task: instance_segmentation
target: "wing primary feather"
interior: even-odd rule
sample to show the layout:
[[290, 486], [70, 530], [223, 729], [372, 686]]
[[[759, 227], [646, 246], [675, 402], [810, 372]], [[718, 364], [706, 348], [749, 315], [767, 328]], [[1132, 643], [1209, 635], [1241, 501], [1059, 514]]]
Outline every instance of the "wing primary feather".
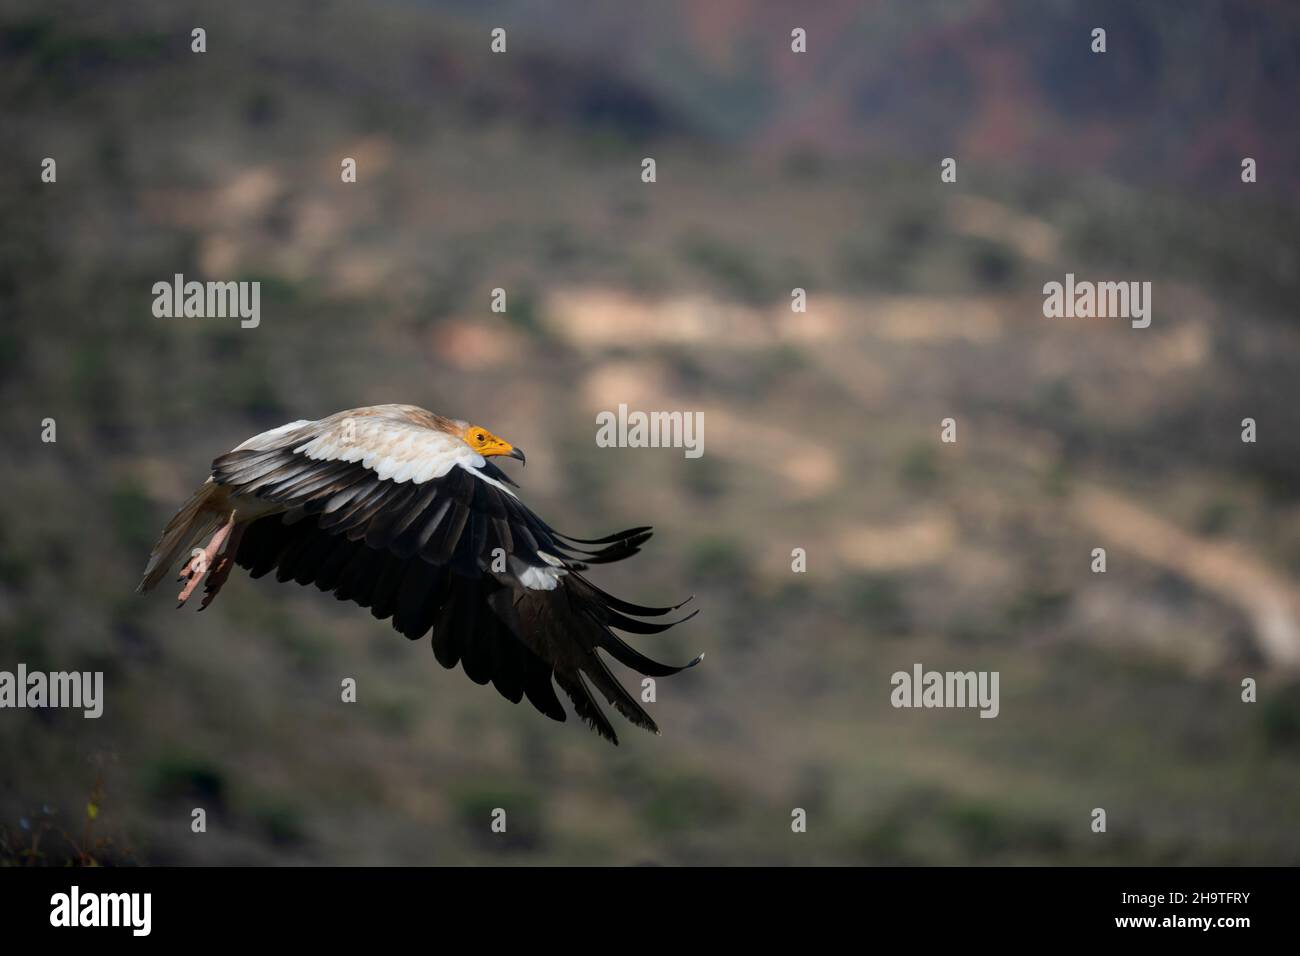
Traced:
[[588, 611], [603, 625], [636, 634], [648, 635], [661, 633], [668, 630], [693, 618], [699, 613], [698, 609], [683, 617], [667, 623], [651, 623], [635, 620], [615, 611], [608, 609], [603, 609], [599, 615]]
[[600, 735], [616, 746], [618, 745], [618, 738], [613, 727], [594, 699], [582, 678], [581, 674], [567, 675], [560, 671], [554, 671], [554, 680], [570, 699], [578, 716]]
[[623, 540], [633, 536], [652, 531], [652, 526], [643, 526], [615, 533], [601, 538], [593, 539], [583, 539], [568, 535], [549, 529], [555, 536], [579, 544], [606, 544]]
[[675, 605], [664, 607], [649, 607], [637, 605], [615, 597], [597, 587], [581, 575], [573, 574], [571, 578], [579, 582], [607, 606], [624, 613], [640, 617], [654, 617], [661, 616], [683, 607], [693, 599], [693, 595]]
[[637, 671], [645, 676], [658, 677], [670, 676], [695, 666], [701, 661], [704, 655], [700, 655], [684, 665], [678, 666], [667, 665], [647, 657], [636, 650], [606, 629], [600, 639], [600, 647], [621, 663]]
[[566, 722], [567, 713], [555, 692], [553, 680], [553, 668], [531, 650], [525, 647], [524, 693], [531, 704], [541, 713], [558, 722]]

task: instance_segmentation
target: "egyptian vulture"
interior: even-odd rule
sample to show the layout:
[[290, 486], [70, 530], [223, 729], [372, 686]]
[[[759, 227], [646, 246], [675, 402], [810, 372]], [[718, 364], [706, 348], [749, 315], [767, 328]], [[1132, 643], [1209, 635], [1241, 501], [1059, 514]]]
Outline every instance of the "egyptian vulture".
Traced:
[[205, 582], [200, 610], [209, 605], [237, 564], [257, 579], [275, 570], [277, 580], [310, 584], [363, 607], [413, 641], [431, 632], [434, 656], [447, 669], [460, 665], [477, 684], [492, 683], [501, 695], [515, 703], [526, 697], [537, 710], [558, 722], [567, 719], [551, 679], [568, 695], [578, 715], [602, 736], [617, 745], [617, 734], [595, 699], [592, 687], [631, 722], [658, 734], [654, 720], [612, 674], [596, 649], [646, 676], [663, 677], [684, 670], [647, 658], [613, 633], [655, 634], [682, 622], [654, 623], [635, 619], [662, 616], [680, 607], [645, 607], [616, 598], [593, 585], [582, 573], [588, 566], [621, 560], [637, 553], [652, 531], [644, 526], [593, 540], [560, 534], [526, 507], [512, 489], [519, 486], [488, 459], [503, 456], [525, 461], [523, 452], [483, 428], [407, 405], [382, 405], [341, 412], [317, 421], [298, 420], [253, 437], [212, 462], [211, 475], [166, 526], [147, 563], [138, 591], [151, 590], [184, 557], [178, 608]]

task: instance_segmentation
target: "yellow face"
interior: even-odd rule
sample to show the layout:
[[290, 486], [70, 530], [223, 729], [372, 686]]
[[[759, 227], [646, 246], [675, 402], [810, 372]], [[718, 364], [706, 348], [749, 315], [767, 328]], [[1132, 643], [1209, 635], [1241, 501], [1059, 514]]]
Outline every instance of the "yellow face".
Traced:
[[462, 439], [476, 452], [484, 457], [499, 456], [503, 455], [524, 461], [523, 452], [484, 428], [474, 425], [470, 425], [461, 434]]

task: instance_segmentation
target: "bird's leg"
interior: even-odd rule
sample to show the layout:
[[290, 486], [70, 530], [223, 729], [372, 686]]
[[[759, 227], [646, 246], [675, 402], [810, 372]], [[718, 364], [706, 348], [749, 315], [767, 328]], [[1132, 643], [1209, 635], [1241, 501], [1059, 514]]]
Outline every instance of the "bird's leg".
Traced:
[[245, 523], [236, 523], [230, 528], [229, 535], [205, 584], [205, 593], [199, 607], [200, 611], [207, 607], [227, 580], [234, 565], [240, 542], [245, 527]]
[[178, 607], [185, 603], [216, 561], [219, 551], [234, 527], [234, 514], [232, 511], [225, 523], [218, 529], [204, 549], [194, 549], [191, 558], [182, 568], [178, 580], [187, 582], [178, 596]]

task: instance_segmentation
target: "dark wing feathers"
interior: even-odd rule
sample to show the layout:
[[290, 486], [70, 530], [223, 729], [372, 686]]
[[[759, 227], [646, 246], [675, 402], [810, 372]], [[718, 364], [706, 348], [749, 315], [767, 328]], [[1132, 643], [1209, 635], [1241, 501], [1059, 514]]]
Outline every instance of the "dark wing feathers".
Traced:
[[516, 488], [520, 486], [507, 473], [491, 462], [485, 461], [484, 465], [477, 469], [489, 477], [495, 480]]
[[[498, 548], [533, 567], [545, 567], [540, 550], [582, 566], [614, 562], [633, 555], [650, 536], [650, 529], [642, 527], [597, 539], [580, 539], [560, 534], [527, 509], [519, 500], [456, 466], [445, 475], [424, 483], [384, 481], [358, 462], [316, 461], [285, 448], [268, 451], [246, 450], [227, 453], [213, 463], [214, 480], [273, 503], [300, 508], [307, 514], [321, 514], [321, 528], [409, 558], [416, 553], [435, 563], [446, 563], [458, 556], [457, 545], [471, 515], [469, 556], [484, 557]], [[505, 474], [487, 462], [479, 471], [494, 479]], [[598, 548], [584, 548], [577, 545], [604, 545]]]
[[582, 677], [581, 672], [567, 673], [556, 671], [554, 675], [556, 682], [570, 699], [578, 716], [601, 736], [617, 745], [618, 739], [613, 727], [592, 696]]
[[567, 720], [567, 715], [555, 692], [552, 679], [553, 667], [534, 653], [525, 649], [526, 660], [523, 677], [524, 692], [528, 700], [539, 712], [556, 721], [563, 722]]
[[[257, 578], [276, 570], [276, 580], [310, 584], [366, 608], [412, 641], [431, 633], [434, 657], [446, 668], [460, 666], [475, 683], [489, 684], [514, 704], [525, 698], [542, 714], [561, 722], [567, 717], [553, 686], [558, 683], [584, 722], [616, 744], [617, 735], [596, 700], [597, 693], [634, 723], [657, 733], [655, 723], [595, 652], [599, 649], [641, 674], [661, 678], [683, 670], [645, 657], [610, 630], [653, 635], [682, 622], [650, 623], [632, 617], [660, 617], [679, 607], [646, 607], [618, 599], [597, 588], [578, 573], [588, 565], [616, 562], [637, 553], [652, 533], [644, 526], [592, 540], [559, 534], [512, 495], [458, 466], [425, 483], [384, 481], [360, 463], [310, 459], [287, 448], [244, 450], [221, 456], [213, 464], [213, 480], [290, 510], [255, 520], [245, 529], [235, 560]], [[558, 587], [549, 591], [524, 588], [513, 566], [503, 574], [492, 567], [497, 548], [529, 568], [551, 567], [541, 553], [553, 556], [567, 572]], [[503, 484], [516, 484], [496, 466], [485, 462], [478, 472]]]

